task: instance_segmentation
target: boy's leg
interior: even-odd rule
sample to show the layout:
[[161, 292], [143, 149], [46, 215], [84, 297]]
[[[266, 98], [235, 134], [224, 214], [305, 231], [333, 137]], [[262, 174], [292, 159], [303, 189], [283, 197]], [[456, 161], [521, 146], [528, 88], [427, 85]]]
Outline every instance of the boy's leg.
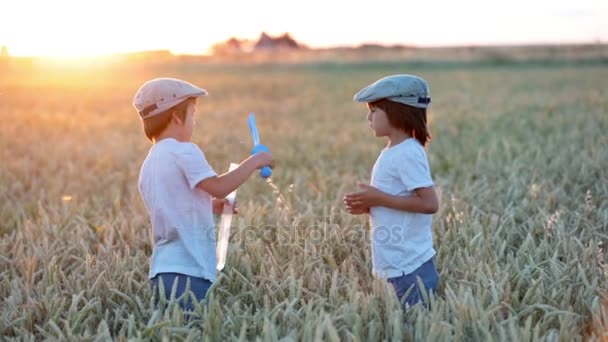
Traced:
[[[189, 291], [191, 291], [199, 302], [205, 298], [208, 291], [212, 284], [209, 280], [177, 273], [162, 273], [151, 279], [152, 285], [158, 296], [163, 295], [165, 298], [170, 299], [171, 294], [174, 282], [177, 281], [177, 285], [175, 298], [181, 297], [186, 291], [188, 280], [190, 283]], [[189, 295], [179, 301], [180, 307], [185, 310], [194, 310], [194, 306]], [[160, 293], [160, 287], [159, 282], [162, 281], [164, 288], [164, 293]]]
[[[430, 259], [412, 273], [398, 277], [388, 279], [388, 281], [393, 287], [399, 300], [403, 302], [404, 309], [406, 305], [412, 306], [424, 299], [422, 295], [422, 289], [420, 289], [418, 282], [418, 278], [421, 279], [427, 293], [429, 294], [436, 291], [438, 283], [438, 273], [435, 266], [433, 258]], [[410, 288], [409, 294], [404, 299], [404, 297]], [[424, 303], [428, 307], [429, 303]]]

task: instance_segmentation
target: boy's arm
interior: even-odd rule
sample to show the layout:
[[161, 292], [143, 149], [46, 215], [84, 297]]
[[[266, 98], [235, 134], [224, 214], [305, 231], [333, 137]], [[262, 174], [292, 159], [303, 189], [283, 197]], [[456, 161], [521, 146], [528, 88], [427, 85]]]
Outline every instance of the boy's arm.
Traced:
[[415, 194], [412, 196], [397, 196], [391, 195], [381, 192], [377, 202], [377, 205], [399, 210], [427, 214], [433, 214], [437, 212], [438, 208], [438, 200], [435, 192], [434, 187], [429, 187], [425, 188], [419, 188], [414, 190]]
[[263, 166], [272, 165], [272, 158], [269, 153], [261, 152], [247, 158], [235, 169], [219, 176], [210, 177], [203, 180], [197, 184], [197, 188], [204, 191], [217, 198], [223, 198], [225, 197], [245, 182], [251, 175], [255, 171]]
[[347, 206], [354, 207], [366, 207], [381, 206], [399, 210], [427, 214], [433, 214], [437, 212], [438, 208], [438, 200], [435, 192], [434, 187], [419, 188], [414, 190], [415, 194], [411, 196], [397, 196], [388, 194], [366, 184], [359, 184], [363, 190], [355, 193], [347, 194], [344, 200]]

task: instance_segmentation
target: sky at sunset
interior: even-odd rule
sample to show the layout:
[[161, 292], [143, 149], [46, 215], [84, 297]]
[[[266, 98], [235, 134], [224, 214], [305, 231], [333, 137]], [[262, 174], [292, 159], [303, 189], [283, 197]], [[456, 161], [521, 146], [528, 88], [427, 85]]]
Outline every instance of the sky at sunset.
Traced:
[[539, 0], [484, 1], [480, 0], [447, 1], [431, 0], [417, 2], [389, 0], [361, 1], [282, 1], [276, 0], [242, 1], [233, 0], [217, 1], [175, 0], [171, 1], [87, 0], [76, 1], [64, 0], [45, 1], [21, 0], [17, 1], [1, 0], [0, 5], [0, 45], [6, 45], [12, 55], [29, 56], [92, 56], [123, 52], [166, 49], [176, 53], [200, 54], [208, 52], [211, 45], [233, 36], [255, 40], [262, 31], [274, 35], [289, 32], [298, 41], [312, 47], [351, 46], [366, 43], [399, 44], [422, 46], [588, 43], [608, 40], [608, 0], [553, 1]]

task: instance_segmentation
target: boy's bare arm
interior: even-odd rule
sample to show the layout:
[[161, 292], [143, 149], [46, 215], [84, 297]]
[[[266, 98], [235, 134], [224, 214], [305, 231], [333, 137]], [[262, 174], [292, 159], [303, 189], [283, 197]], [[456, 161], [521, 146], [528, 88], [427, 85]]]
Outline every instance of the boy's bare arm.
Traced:
[[428, 187], [426, 188], [420, 188], [415, 190], [415, 194], [412, 196], [397, 196], [391, 195], [381, 192], [378, 201], [378, 205], [398, 210], [420, 213], [427, 214], [433, 214], [437, 212], [438, 208], [438, 200], [435, 191], [433, 187]]
[[255, 171], [261, 167], [273, 164], [272, 158], [269, 153], [261, 152], [247, 158], [237, 168], [232, 171], [227, 172], [219, 176], [210, 177], [203, 180], [197, 184], [197, 188], [204, 191], [217, 198], [223, 198], [243, 184], [251, 175]]
[[416, 189], [414, 195], [410, 196], [397, 196], [388, 194], [368, 185], [360, 184], [363, 190], [355, 193], [347, 194], [344, 200], [346, 205], [352, 207], [366, 207], [381, 206], [404, 211], [428, 214], [433, 214], [437, 212], [438, 208], [438, 200], [435, 192], [434, 187], [420, 188]]

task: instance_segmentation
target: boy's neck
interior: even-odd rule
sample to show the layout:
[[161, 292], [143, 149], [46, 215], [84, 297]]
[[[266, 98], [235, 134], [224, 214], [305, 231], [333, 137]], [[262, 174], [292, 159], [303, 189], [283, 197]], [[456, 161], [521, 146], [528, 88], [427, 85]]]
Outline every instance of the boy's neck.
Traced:
[[398, 129], [394, 129], [388, 136], [388, 141], [387, 148], [389, 148], [395, 146], [399, 144], [407, 139], [413, 137], [409, 134], [403, 131]]
[[156, 137], [155, 142], [158, 142], [164, 139], [168, 139], [171, 138], [181, 142], [186, 142], [178, 133], [171, 129], [167, 128]]

